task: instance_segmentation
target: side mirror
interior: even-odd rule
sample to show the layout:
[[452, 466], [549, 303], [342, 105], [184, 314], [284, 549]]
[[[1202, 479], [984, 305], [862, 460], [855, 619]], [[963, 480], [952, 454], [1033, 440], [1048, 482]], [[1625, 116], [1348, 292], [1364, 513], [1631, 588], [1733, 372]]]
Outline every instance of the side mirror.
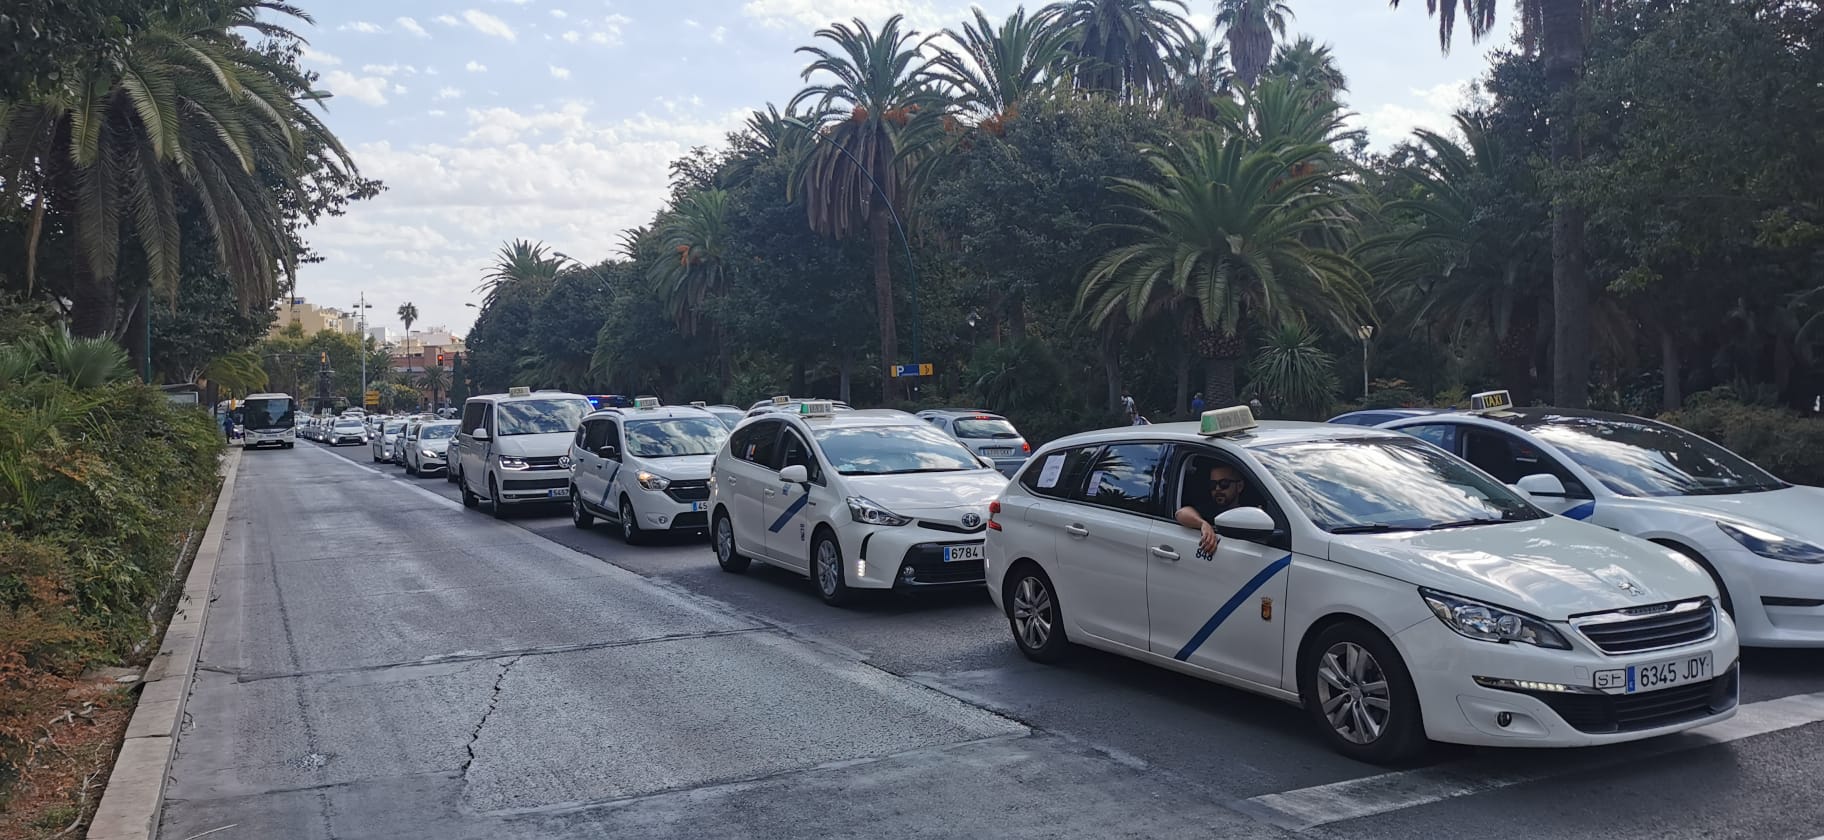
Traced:
[[1537, 498], [1550, 498], [1561, 499], [1567, 497], [1566, 489], [1559, 478], [1550, 474], [1533, 474], [1521, 477], [1515, 486], [1526, 495]]
[[477, 427], [470, 435], [472, 439], [482, 441], [490, 440], [491, 436], [486, 428]]
[[977, 455], [977, 460], [986, 468], [992, 469], [996, 468], [996, 464], [993, 459], [986, 456]]
[[1261, 542], [1271, 537], [1277, 529], [1276, 524], [1269, 513], [1258, 507], [1244, 507], [1228, 510], [1218, 515], [1213, 521], [1214, 527], [1220, 536], [1230, 537], [1253, 542]]
[[786, 483], [801, 484], [808, 483], [809, 479], [808, 468], [803, 465], [789, 465], [779, 471], [779, 477], [781, 481]]
[[612, 444], [603, 444], [595, 450], [595, 454], [607, 460], [620, 460], [620, 454], [618, 447]]

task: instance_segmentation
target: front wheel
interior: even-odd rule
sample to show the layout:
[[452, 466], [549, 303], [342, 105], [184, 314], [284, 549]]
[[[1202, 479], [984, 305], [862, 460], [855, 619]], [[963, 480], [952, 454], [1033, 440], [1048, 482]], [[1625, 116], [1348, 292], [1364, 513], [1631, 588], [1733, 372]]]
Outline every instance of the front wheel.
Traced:
[[457, 482], [459, 485], [462, 503], [465, 508], [472, 509], [477, 509], [479, 506], [479, 499], [471, 490], [466, 480], [466, 475], [458, 475]]
[[579, 529], [588, 529], [592, 527], [595, 518], [585, 509], [583, 499], [573, 485], [570, 490], [573, 526]]
[[647, 541], [647, 534], [638, 524], [635, 512], [629, 500], [623, 497], [620, 503], [618, 514], [621, 526], [621, 535], [625, 543], [629, 545], [641, 545]]
[[286, 442], [281, 445], [283, 449], [289, 450], [294, 448], [294, 444], [291, 442]]
[[1309, 644], [1299, 672], [1305, 707], [1335, 750], [1353, 759], [1376, 764], [1398, 763], [1417, 756], [1427, 745], [1418, 698], [1407, 669], [1393, 645], [1375, 629], [1355, 620], [1328, 627]]
[[505, 519], [507, 515], [507, 507], [501, 495], [497, 480], [491, 475], [488, 480], [488, 486], [490, 494], [490, 512], [496, 519]]
[[841, 550], [832, 534], [823, 531], [814, 541], [812, 559], [812, 575], [819, 595], [825, 603], [834, 606], [844, 606], [852, 600], [852, 592], [845, 582]]
[[726, 572], [739, 574], [746, 572], [750, 565], [750, 559], [739, 554], [736, 549], [730, 518], [725, 514], [718, 514], [714, 522], [713, 533], [714, 546], [719, 566]]
[[1061, 611], [1051, 583], [1042, 570], [1032, 565], [1024, 565], [1013, 574], [1007, 585], [1006, 609], [1011, 629], [1017, 645], [1025, 656], [1037, 662], [1055, 664], [1067, 658], [1071, 644], [1061, 620]]

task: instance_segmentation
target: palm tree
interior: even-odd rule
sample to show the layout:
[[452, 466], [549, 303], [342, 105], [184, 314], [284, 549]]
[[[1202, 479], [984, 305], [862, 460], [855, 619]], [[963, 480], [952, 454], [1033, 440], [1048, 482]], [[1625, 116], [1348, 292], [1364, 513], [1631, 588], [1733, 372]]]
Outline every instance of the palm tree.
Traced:
[[410, 345], [411, 325], [419, 319], [419, 313], [414, 304], [408, 301], [402, 304], [397, 311], [397, 316], [403, 323], [406, 339], [406, 356], [408, 365], [407, 369], [408, 377], [411, 370], [410, 353], [411, 349]]
[[431, 396], [431, 407], [434, 411], [439, 401], [439, 396], [448, 390], [450, 382], [449, 372], [441, 366], [430, 366], [419, 373], [414, 383], [416, 387], [429, 391]]
[[[1584, 212], [1566, 193], [1566, 185], [1556, 184], [1552, 203], [1553, 379], [1553, 402], [1559, 406], [1580, 407], [1587, 405], [1594, 315], [1593, 292], [1587, 280], [1584, 259]], [[1584, 63], [1585, 7], [1583, 0], [1518, 0], [1522, 47], [1527, 53], [1539, 46], [1548, 101], [1555, 103], [1549, 123], [1551, 158], [1555, 168], [1563, 172], [1576, 164], [1582, 157], [1581, 139], [1576, 129], [1578, 110], [1575, 87]], [[1479, 40], [1494, 29], [1496, 0], [1465, 0], [1462, 11], [1468, 18], [1472, 41]], [[1450, 2], [1427, 2], [1427, 10], [1437, 18], [1441, 50], [1449, 51], [1459, 8]]]
[[535, 243], [524, 240], [515, 240], [502, 246], [496, 253], [495, 262], [489, 267], [476, 291], [485, 291], [483, 310], [492, 305], [505, 286], [524, 284], [548, 286], [571, 261], [563, 255], [553, 251], [542, 242]]
[[1307, 326], [1300, 324], [1283, 324], [1266, 334], [1265, 343], [1249, 364], [1249, 394], [1263, 398], [1267, 403], [1288, 411], [1296, 418], [1320, 418], [1332, 406], [1338, 387], [1334, 358], [1320, 347], [1317, 334]]
[[929, 76], [955, 89], [958, 105], [976, 111], [979, 116], [998, 125], [1016, 117], [1022, 104], [1051, 86], [1060, 70], [1070, 67], [1069, 31], [1052, 23], [1053, 12], [1048, 10], [1029, 17], [1022, 5], [1009, 15], [997, 30], [980, 8], [973, 9], [974, 21], [964, 25], [961, 32], [946, 29], [943, 34], [955, 49], [941, 47]]
[[1320, 91], [1323, 96], [1333, 100], [1348, 89], [1347, 78], [1338, 65], [1329, 45], [1318, 45], [1310, 36], [1301, 36], [1292, 44], [1281, 44], [1265, 71], [1266, 75], [1293, 80], [1300, 85]]
[[1217, 111], [1214, 103], [1217, 98], [1228, 96], [1233, 74], [1227, 66], [1228, 55], [1225, 46], [1201, 33], [1194, 33], [1166, 58], [1170, 74], [1166, 96], [1167, 101], [1186, 116], [1195, 119], [1213, 119]]
[[844, 239], [857, 234], [865, 227], [871, 244], [884, 393], [893, 393], [893, 381], [886, 369], [899, 361], [890, 257], [892, 215], [907, 203], [904, 195], [919, 153], [936, 139], [940, 98], [922, 81], [930, 62], [921, 62], [913, 31], [901, 29], [902, 15], [893, 15], [875, 32], [861, 20], [817, 30], [816, 37], [831, 42], [835, 49], [807, 45], [797, 50], [815, 57], [801, 75], [807, 82], [820, 73], [833, 77], [832, 82], [807, 86], [789, 102], [788, 112], [807, 101], [814, 101], [814, 113], [820, 115], [820, 144], [805, 158], [800, 178], [810, 226], [820, 233]]
[[53, 379], [77, 389], [92, 389], [133, 376], [134, 372], [126, 353], [119, 345], [108, 339], [74, 337], [62, 327], [47, 330], [14, 344], [0, 344], [0, 383], [19, 384], [38, 377]]
[[1113, 188], [1128, 199], [1138, 222], [1106, 226], [1130, 236], [1131, 241], [1106, 253], [1090, 266], [1077, 302], [1095, 325], [1123, 317], [1136, 324], [1161, 316], [1178, 316], [1206, 362], [1205, 394], [1218, 406], [1234, 402], [1236, 362], [1245, 354], [1241, 333], [1244, 318], [1274, 318], [1282, 322], [1302, 322], [1306, 306], [1331, 315], [1340, 323], [1357, 323], [1353, 316], [1367, 308], [1359, 266], [1324, 242], [1341, 238], [1341, 166], [1310, 166], [1301, 175], [1292, 171], [1295, 163], [1333, 159], [1331, 148], [1321, 144], [1295, 145], [1279, 140], [1258, 148], [1245, 137], [1204, 129], [1172, 148], [1148, 152], [1158, 183], [1117, 178]]
[[76, 251], [67, 292], [75, 303], [74, 328], [82, 336], [111, 336], [119, 320], [117, 280], [123, 244], [130, 239], [144, 254], [149, 285], [171, 294], [179, 277], [180, 207], [195, 203], [242, 306], [266, 303], [277, 294], [280, 270], [290, 277], [296, 262], [283, 199], [304, 190], [305, 173], [320, 164], [350, 174], [355, 168], [340, 144], [306, 107], [309, 88], [306, 78], [277, 55], [254, 48], [238, 33], [245, 29], [294, 43], [299, 36], [260, 15], [269, 13], [311, 21], [300, 9], [268, 0], [228, 0], [212, 4], [176, 4], [163, 10], [107, 60], [82, 64], [56, 87], [30, 99], [0, 103], [0, 180], [13, 198], [31, 195], [26, 264], [27, 287], [34, 282], [40, 241], [49, 211], [67, 221]]
[[1130, 100], [1142, 99], [1165, 84], [1170, 76], [1165, 58], [1190, 32], [1183, 0], [1067, 0], [1048, 9], [1055, 10], [1054, 23], [1069, 35], [1069, 48], [1079, 61], [1073, 74], [1077, 89], [1099, 91]]
[[[660, 218], [656, 232], [659, 239], [660, 254], [647, 271], [670, 315], [682, 334], [689, 336], [697, 332], [708, 302], [726, 292], [730, 280], [724, 253], [730, 234], [730, 225], [727, 217], [728, 193], [718, 188], [689, 193], [678, 204]], [[725, 386], [733, 372], [723, 351], [720, 321], [715, 320], [711, 327], [711, 342], [718, 361], [719, 376]]]
[[216, 385], [233, 394], [250, 394], [266, 387], [270, 379], [258, 353], [249, 349], [223, 355], [210, 362], [202, 371], [202, 377], [212, 385]]
[[1244, 87], [1252, 87], [1272, 57], [1274, 36], [1284, 37], [1287, 20], [1293, 17], [1290, 7], [1280, 0], [1217, 0], [1216, 25], [1224, 30], [1234, 64], [1237, 78]]

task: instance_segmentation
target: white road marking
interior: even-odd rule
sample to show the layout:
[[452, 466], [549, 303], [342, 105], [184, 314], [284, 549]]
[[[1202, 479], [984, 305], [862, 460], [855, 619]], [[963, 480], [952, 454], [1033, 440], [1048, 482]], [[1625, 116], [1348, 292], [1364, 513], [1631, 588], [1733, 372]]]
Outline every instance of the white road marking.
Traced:
[[[463, 510], [463, 506], [460, 502], [440, 495], [426, 488], [404, 480], [410, 477], [393, 476], [401, 481], [407, 489], [421, 494], [441, 505], [459, 510]], [[339, 462], [383, 477], [388, 476], [387, 472], [362, 464], [352, 459], [344, 457], [337, 453], [319, 446], [313, 446], [308, 448], [330, 457]]]
[[1398, 771], [1284, 792], [1257, 796], [1234, 803], [1235, 808], [1276, 826], [1300, 832], [1324, 825], [1387, 813], [1581, 771], [1743, 739], [1824, 721], [1824, 692], [1786, 697], [1742, 705], [1734, 718], [1684, 733], [1627, 745], [1593, 763], [1568, 762], [1545, 769], [1495, 773], [1472, 769], [1460, 763], [1406, 771]]

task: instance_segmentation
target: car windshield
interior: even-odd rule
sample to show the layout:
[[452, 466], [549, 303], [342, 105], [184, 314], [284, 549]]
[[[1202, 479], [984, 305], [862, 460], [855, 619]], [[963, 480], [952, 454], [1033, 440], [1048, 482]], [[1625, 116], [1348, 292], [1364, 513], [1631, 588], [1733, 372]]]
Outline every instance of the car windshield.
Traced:
[[718, 420], [707, 417], [680, 417], [674, 418], [630, 421], [625, 423], [625, 440], [628, 453], [639, 457], [658, 458], [716, 454], [727, 437], [727, 428]]
[[1537, 519], [1548, 516], [1506, 486], [1435, 447], [1415, 439], [1375, 438], [1313, 441], [1259, 447], [1252, 451], [1297, 505], [1318, 527], [1332, 533], [1428, 530]]
[[295, 417], [292, 400], [288, 399], [250, 399], [244, 402], [241, 410], [245, 426], [256, 429], [280, 428], [295, 425]]
[[817, 428], [813, 433], [825, 457], [840, 475], [885, 475], [984, 469], [971, 453], [954, 440], [927, 425], [916, 425]]
[[421, 427], [419, 434], [419, 440], [435, 440], [452, 438], [458, 427], [457, 423], [440, 423]]
[[503, 436], [554, 433], [573, 433], [580, 424], [583, 417], [593, 409], [585, 399], [539, 399], [502, 402], [498, 404], [498, 435]]
[[954, 421], [955, 435], [961, 439], [1016, 439], [1021, 436], [1008, 421], [1002, 418], [983, 416], [975, 417], [959, 417]]
[[723, 424], [726, 429], [731, 430], [746, 416], [745, 412], [738, 410], [724, 410], [710, 409], [711, 413]]
[[383, 429], [384, 433], [389, 435], [396, 434], [404, 430], [405, 426], [404, 422], [390, 422], [385, 424]]
[[364, 427], [359, 420], [339, 420], [334, 423], [334, 428], [339, 431], [348, 430], [362, 430]]
[[1533, 435], [1559, 448], [1574, 462], [1593, 473], [1610, 491], [1627, 496], [1717, 495], [1781, 489], [1787, 485], [1744, 458], [1681, 429], [1649, 421], [1634, 419], [1547, 416], [1536, 422], [1519, 425]]

